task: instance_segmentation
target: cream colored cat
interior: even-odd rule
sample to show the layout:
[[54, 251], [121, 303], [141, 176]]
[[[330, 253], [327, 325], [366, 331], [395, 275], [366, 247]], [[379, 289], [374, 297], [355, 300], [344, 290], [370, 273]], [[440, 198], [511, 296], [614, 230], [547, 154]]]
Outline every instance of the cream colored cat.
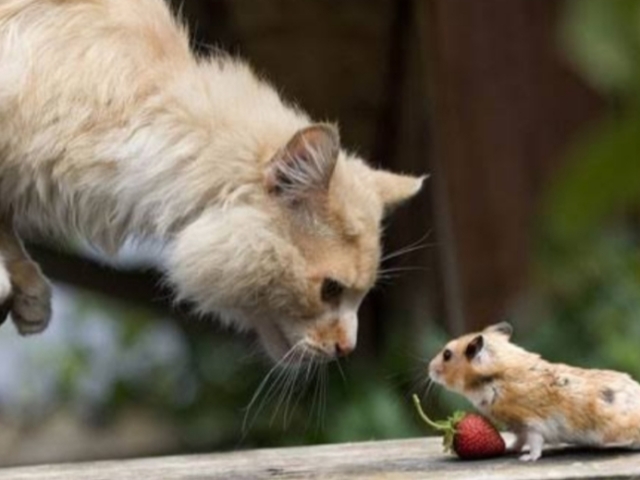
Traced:
[[201, 313], [216, 312], [226, 322], [257, 331], [271, 357], [279, 359], [296, 344], [317, 360], [326, 360], [353, 350], [356, 343], [358, 305], [375, 281], [380, 257], [380, 222], [386, 210], [418, 192], [422, 179], [374, 170], [340, 148], [336, 127], [312, 122], [302, 111], [283, 102], [271, 86], [257, 78], [244, 63], [221, 55], [198, 60], [190, 51], [187, 36], [161, 0], [0, 0], [0, 297], [21, 334], [44, 330], [50, 317], [50, 290], [37, 265], [30, 260], [15, 232], [86, 240], [114, 254], [127, 238], [156, 238], [166, 243], [166, 273], [179, 298], [193, 302]]

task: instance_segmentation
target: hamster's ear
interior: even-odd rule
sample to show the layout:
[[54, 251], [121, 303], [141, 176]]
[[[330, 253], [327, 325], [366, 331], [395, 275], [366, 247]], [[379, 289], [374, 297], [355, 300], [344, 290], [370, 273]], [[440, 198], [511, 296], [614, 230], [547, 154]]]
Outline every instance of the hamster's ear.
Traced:
[[506, 336], [509, 340], [513, 332], [513, 326], [508, 322], [504, 321], [487, 327], [484, 330], [485, 333], [497, 333]]
[[482, 335], [478, 335], [470, 341], [465, 350], [465, 356], [469, 361], [476, 357], [482, 349], [484, 345], [484, 339]]
[[291, 201], [298, 201], [318, 193], [326, 193], [334, 171], [339, 152], [340, 139], [337, 129], [327, 124], [315, 124], [300, 130], [276, 153], [269, 163], [265, 173], [265, 185], [268, 192]]

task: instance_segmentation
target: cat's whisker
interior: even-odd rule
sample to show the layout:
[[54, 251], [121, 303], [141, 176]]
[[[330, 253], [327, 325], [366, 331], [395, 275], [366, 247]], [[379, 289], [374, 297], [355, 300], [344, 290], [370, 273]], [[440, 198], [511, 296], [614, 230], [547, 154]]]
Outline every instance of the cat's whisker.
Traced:
[[[321, 363], [314, 361], [314, 354], [310, 349], [305, 349], [303, 359], [303, 361], [306, 365], [305, 373], [301, 377], [303, 386], [293, 407], [296, 408], [302, 398], [306, 396], [312, 385], [314, 385], [314, 378], [321, 367]], [[309, 417], [312, 415], [314, 406], [312, 402]]]
[[402, 278], [402, 275], [398, 274], [391, 274], [387, 274], [379, 275], [376, 277], [375, 286], [388, 285], [392, 284], [392, 282], [400, 278]]
[[389, 285], [393, 283], [391, 282], [397, 279], [400, 278], [400, 275], [383, 275], [385, 276], [381, 276], [376, 279], [376, 284], [379, 285]]
[[266, 405], [275, 397], [279, 394], [287, 377], [289, 373], [289, 368], [283, 367], [278, 374], [272, 383], [269, 387], [261, 401], [260, 406], [258, 412]]
[[[250, 427], [252, 426], [264, 406], [266, 399], [271, 391], [286, 371], [286, 365], [290, 358], [296, 351], [302, 343], [301, 341], [290, 348], [272, 367], [267, 373], [255, 391], [249, 403], [245, 408], [245, 413], [243, 421], [242, 430], [245, 435]], [[277, 371], [276, 381], [271, 384], [265, 395], [259, 405], [251, 421], [249, 421], [252, 409], [267, 385], [270, 379]]]
[[390, 273], [397, 273], [415, 271], [428, 271], [429, 269], [422, 267], [415, 266], [413, 267], [409, 266], [407, 267], [396, 267], [392, 268], [380, 269], [378, 272], [379, 275], [382, 275]]
[[340, 359], [338, 357], [336, 360], [336, 364], [341, 377], [345, 386], [347, 385], [347, 380], [341, 365], [340, 363]]
[[260, 342], [257, 338], [250, 342], [248, 348], [248, 352], [244, 355], [240, 357], [239, 361], [244, 364], [247, 363], [251, 363], [259, 357], [264, 355], [264, 351]]
[[[288, 427], [290, 416], [288, 415], [290, 403], [292, 399], [298, 384], [299, 374], [299, 368], [296, 366], [292, 371], [290, 385], [287, 391], [285, 402], [283, 419], [284, 423], [283, 426], [285, 429]], [[305, 355], [305, 350], [302, 348], [300, 351], [296, 360], [299, 366]], [[293, 415], [293, 408], [291, 411], [291, 415]]]
[[312, 424], [315, 420], [315, 427], [317, 430], [317, 420], [319, 415], [320, 409], [320, 374], [322, 366], [318, 364], [315, 369], [314, 376], [314, 388], [312, 402], [310, 411], [308, 424]]
[[[290, 385], [284, 398], [284, 427], [287, 428], [292, 418], [298, 404], [306, 389], [307, 385], [305, 375], [308, 375], [309, 367], [311, 356], [307, 348], [303, 347], [299, 349], [299, 354], [296, 360], [298, 366], [293, 373], [290, 383]], [[306, 363], [306, 374], [302, 373], [303, 367]], [[302, 381], [302, 386], [298, 385], [300, 380]]]
[[307, 364], [307, 368], [305, 376], [305, 383], [308, 383], [314, 372], [313, 366], [314, 367], [315, 366], [315, 362], [313, 360], [313, 356], [309, 351], [307, 354], [308, 359]]
[[[313, 385], [313, 392], [311, 395], [311, 404], [307, 412], [307, 420], [305, 424], [305, 432], [309, 428], [309, 424], [313, 416], [313, 410], [315, 406], [315, 390], [316, 382], [309, 382], [309, 386]], [[314, 363], [311, 370], [311, 375], [310, 373], [309, 378], [315, 379], [315, 376], [317, 368], [317, 364]]]
[[[300, 353], [300, 349], [296, 349], [295, 356], [291, 358], [292, 368], [287, 368], [282, 380], [274, 390], [274, 393], [277, 393], [277, 399], [276, 406], [270, 420], [270, 424], [273, 424], [281, 408], [284, 404], [297, 374], [297, 369]], [[285, 411], [285, 417], [286, 415], [286, 409]]]
[[309, 374], [311, 370], [311, 365], [313, 365], [311, 353], [304, 349], [302, 359], [303, 363], [306, 364], [306, 371], [304, 375], [300, 375], [299, 377], [302, 381], [302, 387], [298, 393], [297, 397], [294, 404], [292, 408], [292, 413], [296, 410], [300, 401], [305, 395], [308, 389], [309, 385]]
[[431, 244], [424, 244], [411, 247], [408, 247], [401, 249], [395, 251], [382, 257], [379, 263], [383, 263], [395, 258], [406, 255], [413, 252], [425, 249], [431, 247], [438, 245], [433, 243]]
[[404, 247], [398, 249], [383, 256], [380, 261], [381, 264], [391, 259], [411, 253], [415, 251], [430, 247], [436, 246], [438, 243], [432, 243], [428, 244], [424, 242], [428, 239], [431, 234], [431, 229], [424, 236], [420, 238], [416, 241]]
[[326, 364], [322, 366], [322, 385], [323, 383], [322, 391], [323, 407], [321, 417], [320, 416], [321, 422], [321, 429], [324, 430], [325, 426], [326, 415], [327, 407], [327, 401], [328, 397], [327, 393], [328, 389], [328, 370]]
[[270, 377], [276, 372], [281, 373], [278, 369], [282, 364], [289, 353], [286, 353], [276, 364], [272, 366], [256, 389], [251, 399], [248, 404], [245, 408], [245, 415], [243, 421], [242, 430], [246, 433], [247, 429], [247, 425], [250, 413], [252, 408], [262, 392], [264, 388], [265, 388]]
[[372, 288], [372, 291], [379, 291], [383, 290], [383, 288], [388, 286], [392, 284], [395, 277], [393, 278], [384, 278], [376, 280], [376, 282]]
[[421, 271], [428, 271], [430, 270], [424, 267], [414, 266], [408, 266], [404, 267], [398, 267], [380, 268], [376, 274], [376, 279], [375, 284], [378, 285], [384, 283], [390, 283], [390, 281], [400, 278], [402, 273], [408, 272]]
[[309, 412], [309, 420], [307, 423], [307, 427], [313, 419], [315, 410], [317, 409], [318, 421], [316, 425], [319, 427], [319, 421], [321, 412], [320, 401], [320, 395], [321, 373], [323, 365], [319, 363], [315, 365], [315, 379], [313, 391], [313, 399], [311, 403], [311, 408]]

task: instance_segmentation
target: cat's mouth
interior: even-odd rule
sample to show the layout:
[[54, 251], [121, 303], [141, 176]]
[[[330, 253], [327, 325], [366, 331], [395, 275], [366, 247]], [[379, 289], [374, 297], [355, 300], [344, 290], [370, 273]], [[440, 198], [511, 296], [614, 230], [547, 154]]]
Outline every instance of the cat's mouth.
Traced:
[[304, 338], [297, 341], [290, 339], [280, 325], [276, 322], [271, 322], [257, 329], [258, 333], [265, 348], [270, 357], [276, 362], [291, 366], [298, 366], [310, 363], [323, 363], [331, 361], [333, 357], [320, 347], [315, 345]]
[[277, 322], [270, 321], [256, 328], [258, 334], [265, 349], [274, 362], [284, 362], [288, 363], [288, 357], [293, 357], [292, 351], [294, 346]]

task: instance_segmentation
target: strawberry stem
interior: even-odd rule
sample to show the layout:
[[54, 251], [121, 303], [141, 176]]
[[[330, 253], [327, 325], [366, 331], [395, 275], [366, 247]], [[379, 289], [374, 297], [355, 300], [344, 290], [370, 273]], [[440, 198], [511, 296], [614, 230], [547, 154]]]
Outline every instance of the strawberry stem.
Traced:
[[419, 415], [425, 423], [434, 429], [439, 431], [443, 431], [448, 430], [447, 426], [439, 424], [429, 419], [424, 412], [421, 406], [420, 400], [416, 394], [413, 394], [412, 398]]

